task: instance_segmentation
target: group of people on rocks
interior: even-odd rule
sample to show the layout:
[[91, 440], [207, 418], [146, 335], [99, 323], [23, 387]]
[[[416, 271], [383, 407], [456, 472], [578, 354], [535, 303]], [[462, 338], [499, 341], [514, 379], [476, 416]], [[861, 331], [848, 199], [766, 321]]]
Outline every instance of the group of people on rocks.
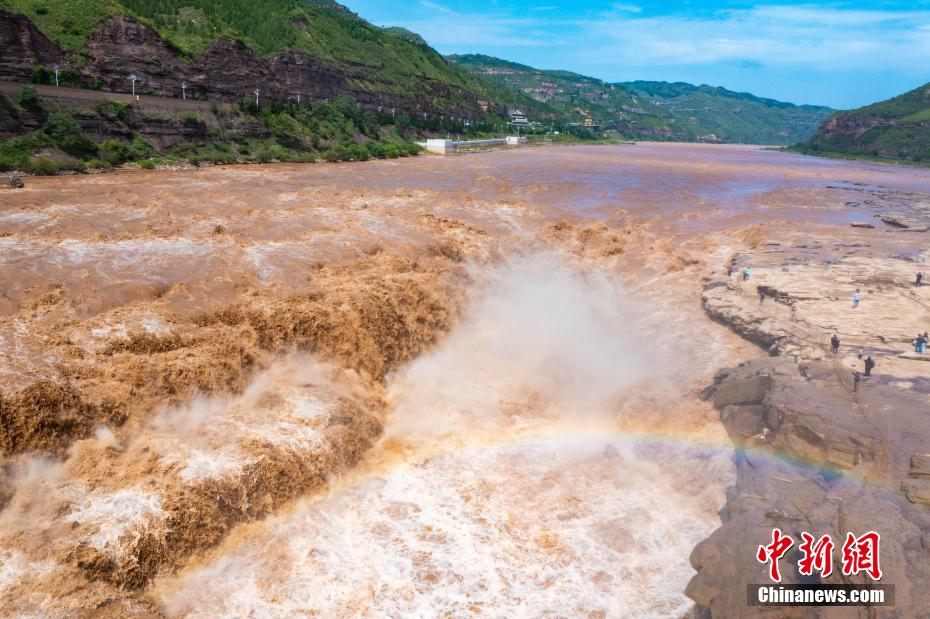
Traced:
[[[854, 380], [854, 391], [858, 391], [858, 386], [863, 376], [869, 377], [876, 364], [873, 358], [862, 348], [858, 348], [857, 359], [864, 361], [864, 372], [855, 371], [853, 376]], [[834, 357], [838, 354], [841, 342], [837, 334], [835, 332], [830, 339], [831, 348], [831, 353]]]
[[[876, 364], [870, 354], [866, 354], [863, 349], [859, 348], [857, 358], [864, 363], [864, 372], [854, 371], [854, 390], [858, 390], [859, 382], [863, 376], [869, 377]], [[928, 344], [930, 344], [930, 334], [925, 331], [922, 335], [918, 334], [913, 343], [915, 352], [920, 353], [926, 352]], [[835, 332], [830, 339], [830, 349], [833, 356], [838, 354], [841, 342], [838, 336]], [[852, 309], [857, 308], [862, 300], [862, 292], [858, 287], [852, 296]], [[765, 286], [758, 286], [759, 300], [760, 305], [763, 304], [769, 288]], [[745, 282], [751, 277], [751, 268], [747, 266], [741, 270], [741, 279]], [[924, 272], [918, 272], [915, 279], [915, 286], [919, 287], [923, 285]]]
[[[926, 332], [922, 335], [918, 335], [913, 342], [915, 348], [915, 352], [920, 353], [926, 352], [927, 345], [930, 341], [930, 337], [928, 337], [928, 332]], [[920, 270], [915, 277], [915, 286], [919, 287], [923, 285], [924, 273]]]
[[[860, 347], [857, 354], [857, 359], [864, 361], [864, 373], [857, 370], [853, 373], [854, 386], [854, 391], [858, 391], [859, 384], [863, 377], [870, 377], [872, 371], [876, 365], [876, 363], [871, 356], [864, 349]], [[831, 341], [834, 357], [837, 353], [839, 348], [839, 339], [835, 333]]]
[[[864, 372], [860, 373], [858, 369], [853, 376], [855, 390], [859, 390], [859, 382], [863, 376], [871, 376], [875, 365], [875, 360], [860, 347], [857, 357], [862, 362]], [[914, 352], [922, 353], [927, 352], [927, 344], [930, 344], [930, 335], [925, 331], [923, 335], [918, 335], [914, 342]], [[835, 357], [840, 352], [840, 338], [835, 332], [830, 339], [830, 353]], [[857, 288], [852, 297], [852, 306], [855, 310], [862, 301], [862, 288]], [[769, 290], [768, 286], [759, 286], [757, 290], [759, 294], [759, 305], [765, 304], [765, 298]], [[743, 282], [748, 281], [752, 273], [752, 269], [747, 265], [739, 272]], [[914, 286], [923, 286], [924, 276], [923, 271], [919, 271], [914, 281]]]

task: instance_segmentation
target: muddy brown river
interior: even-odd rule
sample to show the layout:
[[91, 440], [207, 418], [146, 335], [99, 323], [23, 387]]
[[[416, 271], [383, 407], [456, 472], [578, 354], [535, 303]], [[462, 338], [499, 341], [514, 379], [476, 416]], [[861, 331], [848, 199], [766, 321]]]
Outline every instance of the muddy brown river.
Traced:
[[[539, 147], [458, 156], [329, 165], [229, 166], [181, 172], [124, 171], [105, 175], [26, 179], [26, 189], [0, 193], [0, 455], [0, 613], [5, 615], [427, 617], [509, 616], [662, 617], [686, 615], [693, 604], [682, 592], [694, 573], [687, 557], [718, 526], [727, 486], [733, 483], [732, 445], [710, 404], [697, 397], [719, 368], [759, 355], [759, 349], [703, 315], [702, 285], [728, 273], [732, 254], [762, 246], [770, 235], [804, 234], [885, 252], [919, 252], [921, 238], [896, 235], [874, 215], [927, 200], [930, 170], [817, 159], [746, 146], [641, 144], [633, 146]], [[874, 229], [851, 228], [850, 222], [874, 222]]]

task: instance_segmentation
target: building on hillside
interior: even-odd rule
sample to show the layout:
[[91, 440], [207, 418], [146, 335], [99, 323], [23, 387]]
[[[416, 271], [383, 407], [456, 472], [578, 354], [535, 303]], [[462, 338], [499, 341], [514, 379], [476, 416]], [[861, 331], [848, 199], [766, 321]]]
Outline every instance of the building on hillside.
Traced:
[[522, 111], [518, 110], [512, 110], [510, 114], [511, 120], [511, 124], [515, 127], [529, 127], [531, 123], [529, 121], [526, 115]]

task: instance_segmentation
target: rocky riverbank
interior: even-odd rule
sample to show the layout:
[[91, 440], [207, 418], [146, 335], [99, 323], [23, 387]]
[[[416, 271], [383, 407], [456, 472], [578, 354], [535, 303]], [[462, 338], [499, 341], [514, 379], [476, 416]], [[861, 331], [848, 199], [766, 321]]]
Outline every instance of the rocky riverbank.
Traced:
[[[769, 543], [774, 526], [799, 540], [801, 531], [842, 541], [848, 532], [880, 531], [883, 582], [896, 586], [896, 608], [846, 609], [777, 608], [779, 617], [922, 616], [930, 610], [930, 592], [923, 585], [930, 576], [930, 489], [927, 465], [930, 426], [926, 417], [930, 408], [930, 354], [915, 354], [912, 341], [930, 327], [930, 287], [913, 285], [917, 271], [926, 270], [927, 252], [912, 251], [885, 252], [867, 242], [849, 243], [803, 235], [781, 235], [747, 253], [735, 254], [730, 263], [731, 278], [710, 283], [702, 295], [707, 315], [761, 346], [769, 355], [720, 372], [704, 396], [713, 402], [736, 447], [737, 482], [729, 489], [721, 528], [695, 548], [690, 560], [698, 572], [686, 590], [701, 612], [715, 617], [764, 616], [762, 609], [746, 607], [746, 584], [767, 582], [767, 568], [755, 560], [756, 548]], [[783, 583], [816, 582], [797, 573], [798, 546], [782, 562]], [[876, 359], [876, 370], [857, 385], [853, 373], [865, 370], [859, 353]], [[844, 577], [838, 570], [824, 582], [839, 583], [868, 582], [860, 577]], [[832, 354], [829, 340], [836, 333], [842, 343], [837, 354]], [[857, 288], [863, 292], [862, 302], [854, 309], [850, 298]], [[741, 281], [744, 266], [752, 269], [748, 281]]]

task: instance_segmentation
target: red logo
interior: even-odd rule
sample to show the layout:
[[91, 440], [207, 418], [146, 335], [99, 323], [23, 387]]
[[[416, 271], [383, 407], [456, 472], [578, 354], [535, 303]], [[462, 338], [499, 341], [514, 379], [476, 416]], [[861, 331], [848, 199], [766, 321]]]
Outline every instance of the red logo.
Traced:
[[844, 575], [855, 575], [862, 571], [866, 572], [873, 580], [880, 580], [882, 576], [879, 561], [879, 553], [880, 535], [872, 530], [857, 538], [852, 533], [848, 533], [842, 549], [842, 570]]
[[825, 535], [815, 542], [813, 536], [806, 532], [802, 532], [803, 543], [798, 547], [803, 556], [799, 563], [799, 574], [811, 576], [815, 569], [824, 577], [828, 577], [833, 571], [833, 558], [832, 554], [834, 543], [829, 535]]
[[794, 540], [789, 536], [784, 536], [779, 528], [774, 528], [772, 534], [772, 543], [766, 546], [759, 546], [756, 557], [759, 562], [764, 564], [770, 562], [770, 579], [775, 582], [781, 582], [781, 578], [779, 570], [778, 561], [794, 544]]
[[[842, 574], [848, 576], [864, 572], [876, 581], [882, 578], [879, 559], [880, 549], [880, 535], [872, 530], [858, 537], [852, 533], [848, 533], [842, 548]], [[825, 535], [818, 539], [806, 532], [801, 532], [802, 542], [798, 548], [802, 555], [798, 563], [798, 572], [802, 575], [811, 576], [816, 572], [825, 578], [833, 574], [833, 552], [835, 545], [830, 535]], [[756, 558], [760, 563], [769, 565], [769, 578], [775, 582], [782, 582], [778, 562], [791, 548], [795, 543], [791, 536], [783, 534], [779, 527], [772, 530], [772, 540], [770, 544], [758, 547]]]

